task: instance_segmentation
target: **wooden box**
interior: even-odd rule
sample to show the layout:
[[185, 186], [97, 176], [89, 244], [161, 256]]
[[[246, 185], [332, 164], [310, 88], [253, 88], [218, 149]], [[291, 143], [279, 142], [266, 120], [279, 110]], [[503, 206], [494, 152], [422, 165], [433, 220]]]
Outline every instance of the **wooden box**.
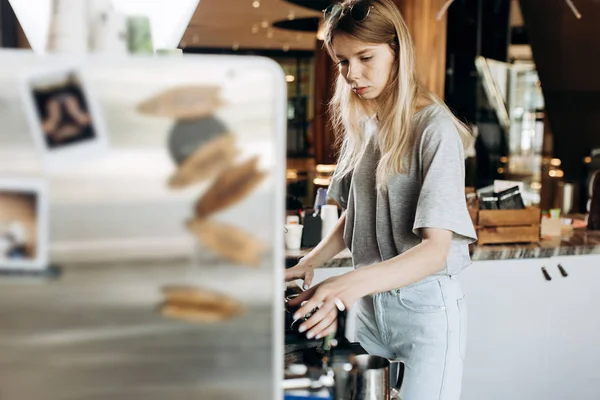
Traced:
[[475, 224], [478, 236], [478, 244], [482, 245], [487, 244], [518, 243], [539, 243], [540, 239], [540, 232], [541, 212], [539, 208], [535, 207], [529, 207], [519, 210], [478, 210]]

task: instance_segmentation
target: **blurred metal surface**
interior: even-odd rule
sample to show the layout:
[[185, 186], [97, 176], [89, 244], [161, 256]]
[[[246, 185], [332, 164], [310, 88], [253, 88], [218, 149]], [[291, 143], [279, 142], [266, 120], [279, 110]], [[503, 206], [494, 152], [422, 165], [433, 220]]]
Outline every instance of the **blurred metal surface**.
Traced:
[[263, 300], [247, 303], [248, 311], [245, 315], [221, 324], [207, 325], [191, 324], [163, 318], [154, 311], [161, 299], [160, 286], [167, 284], [191, 284], [211, 287], [232, 295], [245, 286], [247, 293], [239, 293], [239, 298], [251, 299], [251, 292], [260, 290], [262, 299], [273, 285], [263, 272], [257, 270], [255, 279], [244, 278], [244, 286], [240, 285], [234, 269], [206, 270], [184, 261], [176, 263], [91, 265], [64, 268], [61, 279], [47, 282], [0, 277], [0, 400], [85, 400], [108, 399], [114, 400], [243, 399], [273, 399], [272, 304]]

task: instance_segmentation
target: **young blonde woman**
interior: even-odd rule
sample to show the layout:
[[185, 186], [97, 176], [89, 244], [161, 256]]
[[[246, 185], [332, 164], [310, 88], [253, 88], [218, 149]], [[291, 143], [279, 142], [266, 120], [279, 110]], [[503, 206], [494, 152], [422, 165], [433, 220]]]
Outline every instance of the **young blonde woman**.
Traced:
[[286, 271], [286, 280], [304, 279], [306, 289], [310, 286], [314, 269], [348, 246], [352, 254], [354, 271], [329, 279], [305, 291], [293, 304], [305, 303], [297, 312], [298, 317], [319, 306], [318, 311], [300, 327], [308, 338], [320, 338], [336, 330], [337, 309], [356, 307], [357, 325], [356, 335], [363, 348], [371, 354], [405, 361], [406, 367], [401, 397], [405, 400], [454, 400], [460, 397], [466, 334], [466, 311], [464, 297], [455, 275], [471, 263], [467, 245], [477, 238], [467, 210], [464, 193], [464, 149], [471, 140], [470, 133], [445, 105], [422, 85], [417, 78], [413, 45], [407, 27], [395, 5], [389, 0], [347, 0], [326, 9], [325, 46], [338, 67], [339, 74], [330, 108], [333, 123], [341, 142], [341, 152], [328, 194], [345, 209], [333, 231], [296, 266]]

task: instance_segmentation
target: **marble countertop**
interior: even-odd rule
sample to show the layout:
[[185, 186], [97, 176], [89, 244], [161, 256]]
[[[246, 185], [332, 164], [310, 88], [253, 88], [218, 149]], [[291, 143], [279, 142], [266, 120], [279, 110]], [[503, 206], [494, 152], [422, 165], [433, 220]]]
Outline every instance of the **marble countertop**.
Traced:
[[514, 259], [531, 258], [546, 258], [556, 256], [581, 255], [600, 254], [600, 231], [588, 231], [585, 229], [578, 229], [569, 234], [558, 237], [544, 237], [539, 244], [516, 244], [471, 246], [471, 257], [473, 261], [486, 260]]
[[[471, 257], [473, 261], [513, 259], [534, 258], [545, 258], [555, 256], [578, 255], [600, 254], [600, 231], [588, 231], [584, 229], [578, 229], [569, 234], [559, 237], [551, 237], [543, 238], [539, 244], [512, 244], [490, 245], [474, 245], [470, 246]], [[333, 258], [332, 260], [320, 267], [326, 268], [337, 267], [352, 267], [352, 260], [350, 251], [346, 249]], [[286, 256], [288, 259], [299, 258], [307, 254], [311, 249], [302, 249], [304, 250], [286, 251]]]

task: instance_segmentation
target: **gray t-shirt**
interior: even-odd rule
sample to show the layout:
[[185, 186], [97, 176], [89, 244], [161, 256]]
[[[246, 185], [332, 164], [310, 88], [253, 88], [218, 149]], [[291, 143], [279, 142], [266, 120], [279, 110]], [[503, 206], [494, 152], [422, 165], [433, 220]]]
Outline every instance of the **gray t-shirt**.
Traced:
[[471, 263], [467, 244], [477, 241], [476, 234], [466, 206], [464, 187], [465, 172], [463, 146], [455, 126], [443, 108], [433, 103], [413, 115], [413, 128], [417, 135], [409, 171], [405, 174], [399, 174], [389, 178], [387, 194], [377, 193], [375, 175], [380, 153], [376, 142], [377, 130], [367, 126], [376, 122], [369, 120], [365, 129], [368, 143], [365, 153], [353, 172], [342, 179], [333, 179], [327, 194], [338, 202], [346, 211], [344, 238], [346, 244], [351, 251], [355, 268], [380, 262], [394, 257], [421, 243], [420, 228], [438, 228], [453, 231], [452, 243], [444, 269], [438, 275], [455, 275]]

